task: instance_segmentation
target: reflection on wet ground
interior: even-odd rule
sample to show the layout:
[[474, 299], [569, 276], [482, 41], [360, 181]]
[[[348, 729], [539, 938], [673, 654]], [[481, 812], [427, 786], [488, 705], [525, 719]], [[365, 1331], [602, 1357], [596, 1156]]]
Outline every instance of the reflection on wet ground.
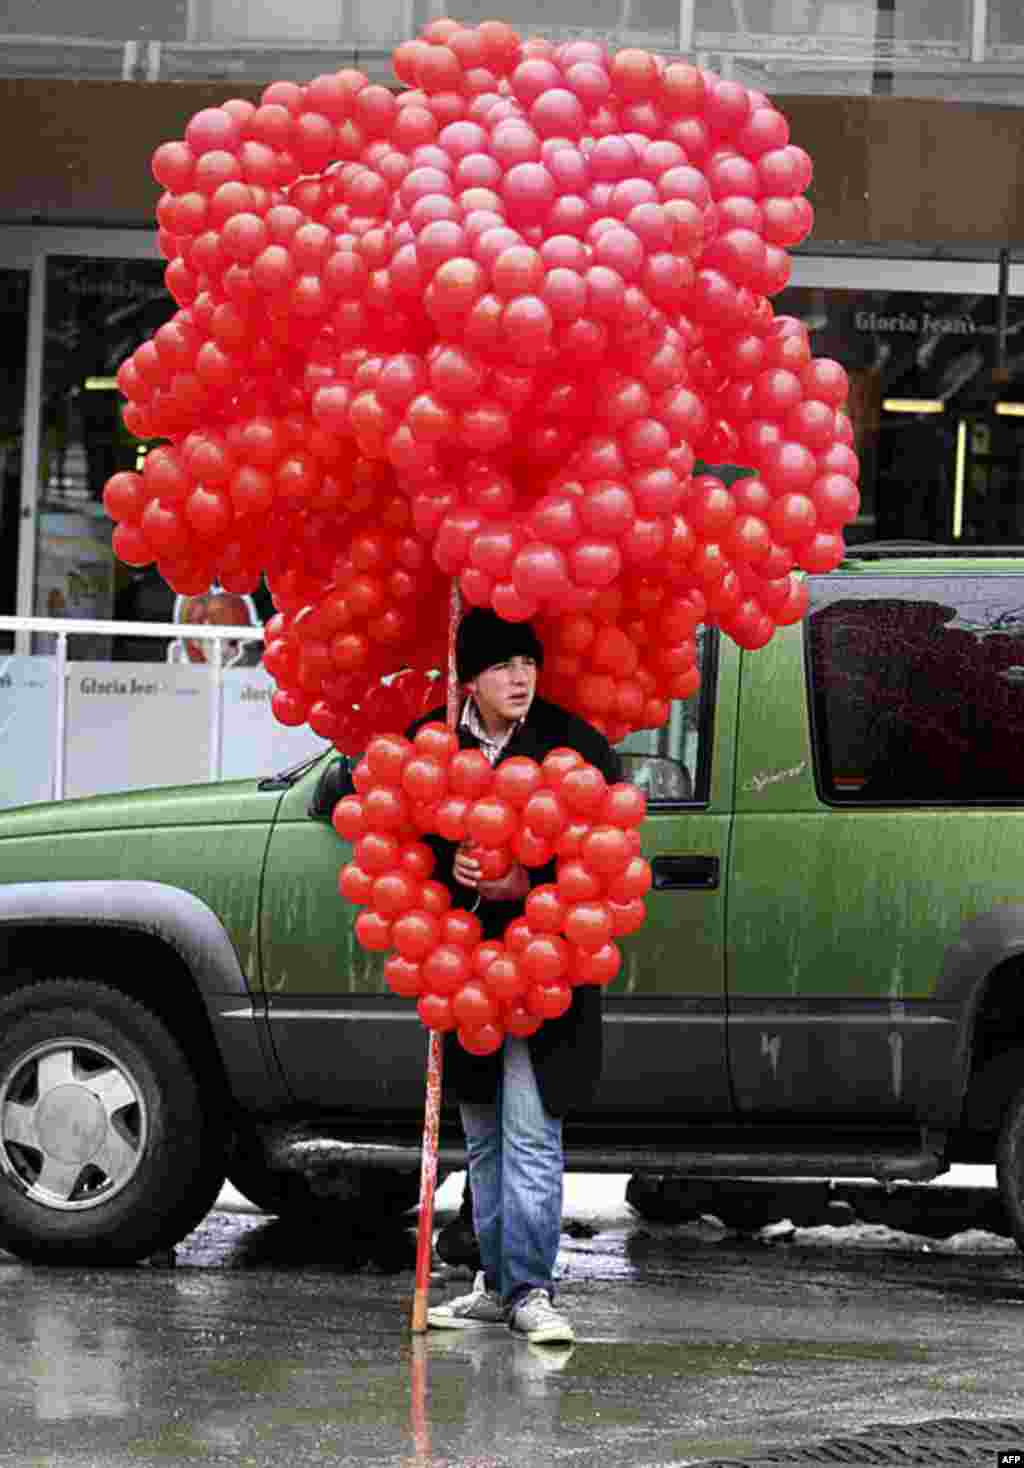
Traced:
[[[414, 1235], [407, 1229], [376, 1230], [356, 1240], [321, 1220], [306, 1228], [255, 1215], [213, 1213], [178, 1252], [177, 1267], [105, 1271], [32, 1269], [0, 1253], [3, 1328], [0, 1332], [0, 1465], [9, 1468], [162, 1468], [191, 1463], [271, 1468], [328, 1464], [418, 1465], [424, 1468], [542, 1468], [563, 1463], [632, 1468], [751, 1453], [774, 1443], [812, 1440], [874, 1423], [951, 1416], [1014, 1417], [1024, 1396], [1024, 1272], [1016, 1254], [950, 1255], [769, 1246], [690, 1226], [635, 1226], [562, 1239], [563, 1297], [580, 1334], [576, 1347], [535, 1348], [502, 1330], [409, 1336]], [[456, 1275], [446, 1288], [465, 1289], [467, 1275]]]

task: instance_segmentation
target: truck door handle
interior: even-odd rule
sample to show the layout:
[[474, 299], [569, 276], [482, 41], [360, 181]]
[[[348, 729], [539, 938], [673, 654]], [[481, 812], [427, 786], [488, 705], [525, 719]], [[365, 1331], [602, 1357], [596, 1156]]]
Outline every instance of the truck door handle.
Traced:
[[718, 888], [720, 877], [720, 861], [719, 856], [693, 854], [658, 855], [651, 861], [654, 890], [676, 890], [685, 889], [714, 890]]

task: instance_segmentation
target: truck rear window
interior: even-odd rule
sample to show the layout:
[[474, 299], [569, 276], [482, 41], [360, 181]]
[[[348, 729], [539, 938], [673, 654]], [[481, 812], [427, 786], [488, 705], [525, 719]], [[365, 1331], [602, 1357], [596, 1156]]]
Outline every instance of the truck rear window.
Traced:
[[993, 803], [1024, 800], [1024, 576], [962, 574], [837, 578], [811, 578], [807, 647], [816, 766], [822, 797], [834, 803]]

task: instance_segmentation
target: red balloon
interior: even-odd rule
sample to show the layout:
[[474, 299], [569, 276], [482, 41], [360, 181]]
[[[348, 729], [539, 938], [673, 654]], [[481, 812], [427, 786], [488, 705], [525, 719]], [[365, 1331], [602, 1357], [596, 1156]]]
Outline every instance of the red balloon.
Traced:
[[413, 911], [397, 918], [392, 926], [392, 941], [399, 954], [408, 959], [421, 960], [436, 946], [440, 931], [438, 920], [430, 914], [420, 911]]
[[533, 889], [525, 901], [525, 916], [531, 928], [538, 932], [558, 933], [564, 925], [566, 908], [558, 887], [552, 884], [544, 884]]
[[530, 795], [522, 809], [522, 819], [524, 826], [541, 838], [547, 840], [555, 840], [566, 824], [566, 814], [561, 802], [554, 791], [541, 790]]
[[[607, 902], [607, 910], [610, 915], [613, 936], [622, 936], [637, 930], [643, 923], [645, 916], [645, 907], [643, 901], [637, 898], [621, 904], [613, 901]], [[581, 947], [588, 946], [580, 943]]]
[[621, 953], [616, 944], [610, 942], [595, 951], [576, 947], [570, 950], [569, 971], [570, 982], [574, 984], [593, 984], [603, 986], [608, 984], [618, 973], [621, 967]]
[[572, 1002], [571, 990], [568, 984], [559, 980], [548, 980], [535, 982], [526, 989], [524, 1003], [527, 1011], [539, 1019], [555, 1019], [567, 1012]]
[[353, 904], [366, 905], [371, 901], [374, 878], [355, 863], [348, 863], [342, 869], [339, 875], [339, 893]]
[[624, 831], [616, 826], [601, 826], [592, 831], [582, 842], [581, 855], [585, 866], [599, 877], [607, 879], [620, 875], [625, 869], [630, 860], [631, 852]]
[[649, 862], [637, 855], [632, 855], [623, 869], [607, 881], [607, 895], [610, 900], [621, 904], [629, 902], [636, 898], [641, 898], [650, 890], [652, 883], [652, 874]]
[[452, 997], [452, 1011], [460, 1028], [473, 1031], [486, 1024], [492, 1024], [498, 1015], [498, 1004], [482, 983], [471, 979], [462, 985]]
[[584, 816], [595, 815], [606, 798], [607, 788], [603, 777], [598, 770], [590, 766], [569, 771], [562, 780], [559, 789], [560, 796], [572, 812]]
[[408, 803], [400, 791], [388, 786], [376, 786], [362, 797], [362, 805], [365, 821], [370, 831], [393, 832], [400, 830], [407, 824], [409, 817]]
[[422, 981], [426, 990], [447, 995], [454, 995], [469, 978], [469, 960], [465, 948], [460, 944], [440, 943], [422, 957], [421, 968]]
[[450, 841], [458, 842], [463, 840], [467, 833], [467, 822], [470, 803], [467, 799], [456, 796], [450, 796], [441, 800], [434, 809], [433, 825], [439, 835]]
[[606, 904], [599, 902], [576, 902], [566, 914], [565, 935], [571, 943], [587, 951], [593, 951], [604, 946], [612, 938], [614, 930], [612, 913]]
[[487, 882], [495, 881], [507, 875], [513, 864], [513, 855], [510, 847], [502, 846], [490, 848], [480, 846], [472, 848], [472, 853], [479, 866], [481, 879]]
[[411, 909], [419, 897], [420, 885], [407, 875], [397, 870], [393, 870], [379, 875], [373, 883], [371, 900], [374, 911], [386, 917], [393, 917]]
[[456, 735], [440, 724], [433, 723], [425, 725], [418, 730], [413, 741], [418, 754], [436, 760], [443, 765], [447, 764], [458, 751], [458, 740]]
[[516, 859], [522, 864], [531, 868], [541, 867], [551, 861], [555, 853], [554, 848], [551, 843], [528, 827], [521, 826], [513, 837], [511, 849]]
[[480, 943], [482, 928], [480, 921], [473, 913], [459, 908], [452, 908], [447, 911], [442, 919], [440, 933], [443, 943], [453, 944], [469, 949]]
[[513, 956], [502, 950], [487, 966], [483, 977], [489, 992], [501, 1001], [505, 1002], [516, 999], [523, 993], [526, 981], [517, 961]]
[[458, 1039], [463, 1048], [473, 1055], [482, 1056], [494, 1053], [500, 1048], [504, 1038], [504, 1032], [500, 1025], [495, 1023], [484, 1023], [471, 1029], [461, 1024], [458, 1029]]
[[562, 979], [568, 968], [568, 947], [565, 940], [552, 933], [540, 933], [533, 937], [524, 947], [518, 958], [519, 967], [528, 984], [553, 982]]
[[396, 734], [378, 736], [369, 743], [366, 750], [366, 762], [374, 778], [382, 784], [399, 785], [405, 765], [412, 753], [411, 745], [408, 740]]
[[424, 1025], [428, 1028], [443, 1032], [454, 1029], [456, 1025], [449, 997], [434, 992], [429, 992], [422, 995], [417, 1003], [417, 1010]]
[[531, 1012], [521, 1000], [514, 1000], [506, 1005], [504, 1016], [505, 1029], [508, 1033], [519, 1038], [526, 1038], [539, 1030], [543, 1022], [543, 1018]]
[[562, 860], [557, 870], [556, 882], [559, 898], [566, 907], [597, 898], [602, 890], [601, 878], [587, 866], [577, 856]]
[[371, 951], [384, 951], [390, 946], [392, 939], [392, 925], [387, 918], [373, 911], [367, 911], [359, 914], [355, 922], [354, 929], [357, 938], [361, 945]]
[[466, 831], [471, 840], [485, 847], [495, 848], [508, 845], [518, 824], [514, 809], [508, 802], [494, 797], [486, 797], [476, 801], [470, 806], [466, 820]]
[[399, 852], [398, 842], [392, 834], [370, 830], [357, 839], [354, 845], [354, 856], [357, 863], [366, 871], [375, 875], [379, 875], [394, 868], [398, 862]]
[[412, 799], [425, 804], [435, 804], [444, 794], [447, 787], [447, 780], [445, 768], [435, 760], [417, 755], [408, 761], [402, 772], [402, 787]]
[[402, 997], [418, 997], [422, 992], [422, 982], [419, 964], [394, 954], [384, 965], [384, 974], [385, 980], [391, 990]]

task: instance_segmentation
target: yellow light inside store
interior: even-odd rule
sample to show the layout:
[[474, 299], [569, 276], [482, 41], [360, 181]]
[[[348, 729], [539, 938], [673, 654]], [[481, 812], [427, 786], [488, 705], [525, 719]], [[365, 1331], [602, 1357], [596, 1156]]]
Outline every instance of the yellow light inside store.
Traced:
[[966, 465], [968, 423], [962, 419], [958, 421], [956, 444], [954, 480], [954, 494], [952, 536], [956, 541], [961, 538], [963, 530], [964, 494], [965, 469]]
[[995, 405], [995, 413], [999, 416], [1017, 416], [1024, 417], [1024, 403], [1014, 402], [997, 402]]
[[942, 400], [906, 398], [888, 398], [883, 400], [882, 406], [885, 411], [897, 413], [912, 413], [916, 414], [927, 413], [941, 413], [945, 410]]
[[86, 391], [104, 391], [117, 390], [119, 385], [116, 377], [94, 376], [90, 376], [85, 378], [84, 387]]

